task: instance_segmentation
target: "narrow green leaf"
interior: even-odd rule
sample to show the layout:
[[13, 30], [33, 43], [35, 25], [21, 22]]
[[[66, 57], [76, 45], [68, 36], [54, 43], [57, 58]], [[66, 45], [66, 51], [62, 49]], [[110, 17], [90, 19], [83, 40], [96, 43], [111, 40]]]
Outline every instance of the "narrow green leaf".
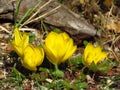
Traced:
[[29, 41], [30, 43], [34, 42], [35, 38], [35, 34], [31, 33], [29, 36]]
[[53, 31], [59, 34], [60, 32], [61, 34], [61, 30], [57, 28], [56, 27]]

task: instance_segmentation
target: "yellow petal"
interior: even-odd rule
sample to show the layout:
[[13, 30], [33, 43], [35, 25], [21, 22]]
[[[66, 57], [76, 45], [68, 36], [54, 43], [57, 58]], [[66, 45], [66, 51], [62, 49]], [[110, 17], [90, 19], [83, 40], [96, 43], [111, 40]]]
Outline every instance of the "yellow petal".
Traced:
[[22, 47], [25, 48], [29, 43], [29, 35], [25, 33], [23, 34]]
[[44, 52], [43, 48], [33, 48], [35, 54], [34, 55], [35, 61], [34, 59], [36, 66], [37, 66], [41, 65], [43, 61], [44, 57]]
[[22, 63], [24, 67], [30, 70], [35, 70], [33, 71], [37, 70], [36, 65], [35, 66], [33, 59], [34, 61], [34, 58], [33, 53], [34, 53], [32, 48], [30, 47], [32, 46], [27, 46], [24, 51], [24, 55], [23, 58]]
[[88, 66], [89, 65], [94, 61], [94, 55], [92, 54], [88, 54], [87, 58], [84, 62], [84, 64]]
[[94, 53], [93, 49], [94, 51], [94, 46], [90, 43], [88, 43], [84, 51], [84, 55], [83, 56], [85, 65], [86, 64], [91, 64], [93, 60]]
[[47, 45], [52, 48], [53, 48], [54, 44], [54, 42], [58, 34], [54, 32], [50, 32], [46, 38], [45, 41], [46, 47]]
[[64, 40], [68, 40], [70, 38], [68, 34], [64, 32], [60, 34], [62, 35]]
[[25, 47], [29, 44], [29, 35], [28, 35], [25, 33], [24, 32], [23, 36], [17, 27], [14, 31], [14, 39], [12, 40], [12, 44], [11, 42], [13, 48], [19, 56], [22, 56], [23, 55], [23, 51]]
[[93, 59], [95, 64], [96, 64], [100, 61], [101, 61], [99, 58], [99, 57], [102, 53], [102, 48], [99, 46], [95, 47], [94, 48], [94, 55]]
[[47, 57], [50, 62], [56, 65], [58, 64], [58, 61], [56, 56], [55, 55], [55, 54], [52, 49], [45, 45], [43, 45], [43, 47], [45, 51]]
[[98, 46], [94, 47], [94, 53], [101, 54], [102, 50], [101, 46]]
[[14, 31], [14, 34], [15, 42], [17, 45], [21, 44], [22, 38], [22, 36], [18, 28], [17, 27]]
[[67, 45], [67, 50], [64, 57], [63, 58], [61, 62], [63, 62], [72, 56], [73, 52], [74, 54], [77, 48], [77, 46], [75, 45], [73, 45], [73, 40], [72, 39], [68, 39], [70, 40], [68, 41], [66, 47]]
[[14, 41], [12, 42], [12, 46], [15, 52], [20, 56], [24, 55], [23, 54], [23, 48], [20, 46], [16, 45]]
[[54, 42], [54, 46], [53, 50], [57, 53], [55, 53], [58, 61], [60, 62], [64, 56], [66, 52], [67, 48], [65, 47], [66, 45], [66, 43], [62, 35], [63, 34], [59, 34], [59, 36], [58, 34]]
[[106, 59], [104, 58], [107, 58], [108, 53], [104, 52], [101, 52], [101, 53], [96, 60], [95, 63], [96, 64], [101, 61], [104, 60]]
[[101, 61], [105, 59], [104, 58], [108, 55], [107, 54], [106, 52], [102, 52], [102, 48], [100, 46], [96, 46], [98, 47], [95, 47], [94, 52], [95, 50], [94, 54], [95, 52], [94, 61], [95, 65], [96, 64]]

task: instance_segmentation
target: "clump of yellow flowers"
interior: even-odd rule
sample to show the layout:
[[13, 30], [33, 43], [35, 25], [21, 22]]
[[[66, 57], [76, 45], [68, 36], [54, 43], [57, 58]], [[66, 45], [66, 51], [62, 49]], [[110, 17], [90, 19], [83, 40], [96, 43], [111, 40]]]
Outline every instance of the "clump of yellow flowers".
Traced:
[[[88, 43], [84, 51], [83, 58], [83, 64], [88, 67], [94, 64], [95, 65], [97, 66], [98, 64], [99, 63], [107, 58], [108, 53], [103, 51], [102, 52], [102, 47], [100, 46], [95, 46], [90, 43]], [[95, 68], [94, 66], [93, 68]]]
[[45, 40], [45, 44], [43, 45], [46, 55], [46, 56], [51, 63], [55, 65], [56, 73], [59, 77], [60, 72], [58, 68], [58, 65], [63, 62], [64, 62], [69, 58], [70, 58], [75, 51], [76, 51], [77, 47], [78, 46], [74, 45], [72, 37], [71, 39], [68, 34], [64, 32], [58, 33], [52, 31], [52, 32], [49, 33]]
[[[35, 71], [37, 70], [37, 66], [41, 65], [44, 59], [44, 51], [45, 53], [47, 58], [55, 67], [55, 72], [53, 72], [54, 75], [58, 77], [62, 77], [64, 74], [63, 72], [59, 70], [58, 66], [59, 64], [64, 62], [70, 58], [75, 52], [77, 48], [77, 47], [74, 43], [73, 39], [71, 38], [70, 37], [67, 33], [63, 32], [57, 32], [51, 31], [47, 36], [43, 45], [43, 49], [41, 46], [41, 48], [33, 46], [29, 43], [29, 35], [26, 33], [25, 32], [21, 33], [18, 28], [15, 28], [14, 33], [14, 38], [11, 43], [12, 43], [12, 46], [15, 51], [21, 58], [21, 62], [24, 67], [30, 70]], [[99, 70], [102, 69], [104, 69], [103, 66], [107, 65], [106, 63], [104, 64], [98, 65], [99, 63], [107, 58], [108, 53], [103, 51], [101, 46], [94, 46], [93, 44], [89, 43], [88, 43], [84, 51], [83, 56], [83, 63], [86, 67], [90, 68], [90, 69], [95, 71], [96, 67], [100, 67]]]
[[30, 70], [35, 71], [37, 70], [37, 66], [41, 65], [43, 61], [44, 57], [44, 52], [43, 48], [33, 47], [33, 46], [29, 44], [29, 35], [25, 33], [21, 33], [18, 28], [15, 28], [14, 33], [14, 38], [11, 43], [12, 43], [12, 46], [13, 48], [16, 52], [21, 58], [22, 65], [26, 68]]

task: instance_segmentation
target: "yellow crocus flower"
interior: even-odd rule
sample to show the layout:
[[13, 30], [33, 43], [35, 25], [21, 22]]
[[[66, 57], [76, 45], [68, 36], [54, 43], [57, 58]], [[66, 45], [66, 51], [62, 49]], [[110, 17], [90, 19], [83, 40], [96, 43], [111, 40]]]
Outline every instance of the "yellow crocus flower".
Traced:
[[68, 34], [64, 32], [62, 33], [57, 33], [52, 31], [52, 32], [49, 33], [45, 40], [45, 44], [43, 46], [47, 57], [49, 61], [55, 65], [57, 65], [65, 61], [72, 56], [72, 54], [76, 51], [77, 47], [78, 46], [74, 45], [72, 37], [71, 39]]
[[22, 36], [22, 34], [17, 27], [14, 31], [14, 39], [12, 41], [12, 46], [13, 48], [19, 56], [22, 56], [23, 55], [23, 51], [25, 47], [29, 44], [29, 35], [28, 35], [25, 33], [24, 32]]
[[37, 66], [41, 65], [43, 61], [44, 57], [44, 52], [43, 48], [40, 48], [34, 47], [30, 45], [28, 45], [25, 49], [23, 53], [23, 56], [21, 61], [23, 66], [28, 69], [34, 71], [38, 70], [37, 69]]
[[90, 43], [88, 43], [84, 51], [83, 59], [83, 63], [88, 66], [89, 65], [93, 62], [96, 64], [101, 61], [105, 59], [107, 57], [108, 53], [102, 51], [102, 48], [100, 46], [96, 46], [96, 47]]

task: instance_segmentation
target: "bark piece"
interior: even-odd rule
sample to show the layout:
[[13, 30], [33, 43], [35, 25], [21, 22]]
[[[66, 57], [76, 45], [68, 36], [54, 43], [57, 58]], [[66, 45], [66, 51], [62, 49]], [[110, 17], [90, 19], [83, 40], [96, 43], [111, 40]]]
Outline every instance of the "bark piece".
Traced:
[[[21, 0], [19, 11], [18, 18], [18, 20], [21, 19], [21, 18], [29, 8], [33, 6], [38, 4], [40, 1], [39, 7], [36, 9], [40, 9], [40, 10], [39, 14], [38, 15], [38, 16], [50, 11], [60, 5], [61, 5], [60, 8], [59, 8], [48, 14], [44, 17], [43, 18], [44, 22], [45, 22], [51, 25], [62, 28], [67, 32], [72, 35], [81, 34], [81, 33], [86, 34], [92, 36], [99, 35], [99, 33], [97, 33], [97, 31], [92, 25], [88, 24], [86, 20], [81, 17], [81, 16], [73, 12], [69, 9], [63, 5], [57, 2], [57, 0], [51, 0], [51, 2], [43, 8], [41, 10], [41, 6], [45, 4], [45, 3], [49, 1], [50, 0]], [[14, 14], [15, 9], [14, 9], [16, 4], [15, 1], [16, 0], [0, 0], [0, 18], [4, 18], [13, 20]]]

